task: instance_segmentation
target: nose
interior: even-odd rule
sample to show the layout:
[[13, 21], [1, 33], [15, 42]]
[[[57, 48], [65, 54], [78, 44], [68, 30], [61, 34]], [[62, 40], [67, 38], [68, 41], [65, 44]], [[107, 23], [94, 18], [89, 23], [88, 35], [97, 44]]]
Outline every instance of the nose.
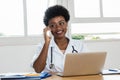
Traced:
[[59, 23], [58, 24], [57, 22], [56, 27], [58, 29], [62, 27]]

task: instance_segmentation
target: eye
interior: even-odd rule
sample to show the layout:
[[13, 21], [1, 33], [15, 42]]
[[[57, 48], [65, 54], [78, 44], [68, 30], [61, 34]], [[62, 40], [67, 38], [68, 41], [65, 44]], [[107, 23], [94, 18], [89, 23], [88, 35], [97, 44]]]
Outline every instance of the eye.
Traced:
[[66, 23], [62, 21], [62, 22], [59, 23], [60, 26], [62, 26]]
[[49, 27], [54, 28], [57, 26], [54, 24], [50, 24]]

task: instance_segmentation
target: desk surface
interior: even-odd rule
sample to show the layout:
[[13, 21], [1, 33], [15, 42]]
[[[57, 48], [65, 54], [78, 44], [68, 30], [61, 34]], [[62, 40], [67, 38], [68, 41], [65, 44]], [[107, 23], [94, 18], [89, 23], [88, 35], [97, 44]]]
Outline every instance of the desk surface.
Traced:
[[54, 75], [50, 77], [43, 80], [120, 80], [120, 75], [96, 75], [86, 76], [82, 76], [68, 77], [62, 77]]

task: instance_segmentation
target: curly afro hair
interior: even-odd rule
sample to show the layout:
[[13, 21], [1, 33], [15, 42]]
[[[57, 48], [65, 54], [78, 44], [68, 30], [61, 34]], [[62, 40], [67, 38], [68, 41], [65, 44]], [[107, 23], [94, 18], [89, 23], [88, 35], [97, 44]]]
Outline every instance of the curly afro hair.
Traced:
[[64, 7], [60, 5], [55, 5], [53, 6], [48, 8], [45, 12], [44, 19], [43, 20], [45, 25], [48, 26], [48, 24], [49, 20], [55, 17], [59, 16], [63, 16], [64, 17], [66, 22], [68, 22], [70, 18], [69, 11]]

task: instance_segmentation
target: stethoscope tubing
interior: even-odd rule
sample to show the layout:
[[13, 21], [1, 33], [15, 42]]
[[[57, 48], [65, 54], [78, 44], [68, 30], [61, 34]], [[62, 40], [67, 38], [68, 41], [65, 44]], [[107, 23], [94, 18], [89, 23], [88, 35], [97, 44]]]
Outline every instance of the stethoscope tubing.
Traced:
[[73, 45], [72, 48], [72, 50], [73, 48], [72, 53], [78, 53], [77, 49], [76, 51]]

